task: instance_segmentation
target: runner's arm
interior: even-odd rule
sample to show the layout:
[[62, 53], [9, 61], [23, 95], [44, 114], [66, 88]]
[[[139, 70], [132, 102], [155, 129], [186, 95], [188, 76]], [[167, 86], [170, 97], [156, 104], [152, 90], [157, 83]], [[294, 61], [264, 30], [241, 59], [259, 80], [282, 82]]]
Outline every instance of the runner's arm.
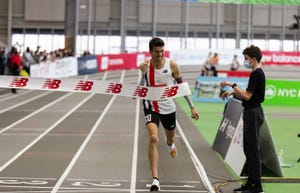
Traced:
[[[172, 74], [175, 79], [176, 83], [181, 84], [179, 83], [183, 83], [182, 75], [181, 74], [178, 66], [175, 61], [171, 60], [171, 63], [170, 63], [172, 71]], [[196, 120], [200, 119], [199, 118], [199, 115], [196, 109], [195, 108], [193, 103], [190, 97], [191, 96], [184, 96], [184, 97], [188, 104], [191, 110], [192, 115], [191, 117]]]

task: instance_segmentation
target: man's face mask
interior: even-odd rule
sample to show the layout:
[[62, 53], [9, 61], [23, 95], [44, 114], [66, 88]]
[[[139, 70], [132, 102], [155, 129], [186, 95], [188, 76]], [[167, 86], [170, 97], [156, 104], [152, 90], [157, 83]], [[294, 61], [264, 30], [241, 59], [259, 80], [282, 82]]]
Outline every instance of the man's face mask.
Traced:
[[253, 65], [249, 63], [249, 61], [248, 60], [244, 60], [244, 66], [247, 68], [252, 68]]

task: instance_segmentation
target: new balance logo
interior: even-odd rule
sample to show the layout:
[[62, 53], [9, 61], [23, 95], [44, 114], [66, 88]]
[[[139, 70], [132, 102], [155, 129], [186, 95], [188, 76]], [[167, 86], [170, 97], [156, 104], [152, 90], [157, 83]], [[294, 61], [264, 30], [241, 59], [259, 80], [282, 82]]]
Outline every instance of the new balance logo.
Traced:
[[169, 88], [167, 88], [165, 89], [161, 97], [161, 99], [163, 99], [167, 97], [170, 98], [168, 97], [172, 97], [176, 95], [177, 95], [177, 90], [180, 88], [177, 86], [173, 86]]
[[74, 90], [86, 91], [90, 91], [91, 90], [94, 83], [92, 82], [94, 81], [86, 81], [80, 80], [76, 86]]
[[17, 87], [19, 88], [27, 86], [28, 78], [23, 78], [15, 77], [10, 84], [9, 87]]
[[61, 81], [62, 80], [56, 79], [46, 79], [46, 80], [43, 85], [42, 88], [44, 89], [48, 89], [46, 88], [51, 89], [58, 89], [60, 85]]

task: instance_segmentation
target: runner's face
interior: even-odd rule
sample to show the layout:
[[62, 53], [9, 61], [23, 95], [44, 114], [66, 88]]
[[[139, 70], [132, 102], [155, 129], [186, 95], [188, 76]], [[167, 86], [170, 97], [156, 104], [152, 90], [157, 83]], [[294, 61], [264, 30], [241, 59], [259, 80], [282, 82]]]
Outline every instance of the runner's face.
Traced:
[[152, 58], [153, 59], [156, 61], [162, 60], [164, 56], [164, 47], [153, 47], [153, 51], [151, 52]]

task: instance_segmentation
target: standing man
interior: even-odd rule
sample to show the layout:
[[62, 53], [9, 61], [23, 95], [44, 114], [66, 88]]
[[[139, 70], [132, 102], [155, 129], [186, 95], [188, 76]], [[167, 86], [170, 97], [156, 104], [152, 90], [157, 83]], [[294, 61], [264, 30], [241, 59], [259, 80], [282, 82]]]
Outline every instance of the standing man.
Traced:
[[[153, 180], [149, 191], [159, 191], [160, 187], [158, 175], [158, 132], [160, 121], [165, 130], [166, 138], [167, 145], [171, 156], [174, 158], [177, 156], [177, 150], [174, 142], [175, 140], [176, 114], [176, 108], [175, 103], [173, 99], [166, 99], [161, 101], [157, 101], [143, 100], [143, 104], [145, 117], [145, 122], [147, 129], [149, 133], [149, 142], [148, 153], [152, 175]], [[174, 84], [183, 82], [181, 74], [178, 66], [176, 62], [168, 58], [164, 57], [164, 41], [159, 38], [152, 38], [149, 43], [149, 51], [152, 57], [150, 60], [140, 64], [140, 68], [142, 75], [142, 77], [140, 81], [140, 85], [154, 87], [165, 86], [169, 86]], [[192, 102], [189, 96], [184, 96], [190, 106], [193, 119], [198, 120], [199, 115]]]
[[250, 68], [252, 69], [246, 90], [239, 88], [237, 84], [232, 82], [224, 81], [220, 83], [221, 87], [228, 86], [232, 87], [233, 91], [224, 92], [221, 96], [223, 99], [230, 95], [233, 95], [238, 98], [242, 99], [242, 104], [244, 108], [243, 117], [244, 124], [243, 133], [243, 145], [244, 153], [246, 157], [246, 162], [248, 179], [246, 183], [239, 188], [234, 189], [235, 192], [250, 193], [259, 193], [263, 192], [261, 181], [262, 168], [260, 151], [259, 146], [260, 127], [263, 123], [264, 119], [264, 113], [261, 104], [264, 100], [265, 92], [265, 74], [261, 68], [260, 63], [262, 57], [261, 50], [257, 47], [252, 45], [243, 50], [243, 54], [245, 59], [244, 64], [246, 68]]
[[5, 51], [5, 47], [0, 47], [0, 75], [4, 75], [5, 73], [6, 62]]
[[[19, 53], [16, 47], [13, 51], [13, 52], [10, 59], [10, 66], [11, 74], [14, 76], [18, 76], [20, 75], [20, 71], [21, 71], [23, 67], [22, 66], [22, 58], [21, 58]], [[15, 88], [12, 88], [11, 91], [12, 93], [16, 94], [17, 92]]]

